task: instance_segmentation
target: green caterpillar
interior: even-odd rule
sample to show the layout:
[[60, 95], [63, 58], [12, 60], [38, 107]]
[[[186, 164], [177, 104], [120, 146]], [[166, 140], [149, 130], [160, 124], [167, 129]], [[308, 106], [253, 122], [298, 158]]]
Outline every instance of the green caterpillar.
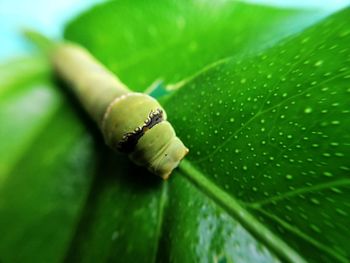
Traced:
[[[157, 100], [145, 94], [130, 91], [116, 76], [107, 69], [82, 47], [71, 43], [58, 43], [53, 45], [46, 39], [45, 49], [49, 56], [55, 70], [60, 77], [67, 82], [86, 111], [99, 126], [107, 145], [113, 149], [126, 153], [132, 161], [138, 165], [146, 167], [151, 172], [166, 180], [188, 152], [188, 150], [176, 135], [174, 129], [168, 121], [165, 111]], [[43, 37], [34, 32], [27, 32], [28, 36], [37, 43], [39, 37], [43, 48]]]

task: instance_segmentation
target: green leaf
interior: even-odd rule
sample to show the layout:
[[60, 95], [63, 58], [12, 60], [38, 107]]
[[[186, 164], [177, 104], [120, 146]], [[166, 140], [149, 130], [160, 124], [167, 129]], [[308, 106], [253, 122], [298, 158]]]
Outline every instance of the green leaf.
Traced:
[[[280, 9], [263, 6], [254, 6], [234, 1], [178, 1], [174, 0], [160, 1], [152, 1], [136, 0], [131, 5], [128, 1], [112, 2], [101, 5], [84, 14], [68, 25], [65, 35], [69, 40], [77, 41], [86, 47], [101, 61], [120, 77], [122, 81], [135, 90], [142, 91], [156, 81], [163, 81], [167, 83], [174, 84], [181, 81], [207, 66], [229, 56], [241, 56], [253, 51], [260, 50], [272, 45], [278, 40], [302, 29], [326, 15], [320, 11]], [[103, 30], [108, 28], [108, 33]]]
[[[350, 232], [348, 221], [350, 210], [349, 194], [350, 178], [349, 156], [350, 152], [349, 84], [350, 78], [350, 31], [349, 8], [302, 32], [255, 56], [242, 60], [233, 59], [214, 67], [199, 75], [166, 101], [166, 109], [179, 135], [192, 151], [183, 167], [183, 171], [189, 179], [220, 204], [258, 237], [282, 256], [289, 257], [289, 253], [275, 237], [282, 239], [301, 256], [312, 262], [348, 262], [350, 247], [347, 242]], [[256, 220], [265, 226], [256, 226]], [[267, 236], [267, 230], [273, 231]]]
[[[275, 262], [280, 260], [294, 262], [347, 262], [349, 257], [348, 235], [349, 191], [349, 87], [349, 9], [324, 19], [324, 13], [298, 10], [282, 10], [227, 1], [214, 2], [196, 1], [138, 1], [132, 4], [116, 2], [106, 3], [84, 14], [68, 27], [65, 37], [84, 45], [135, 90], [142, 90], [158, 79], [182, 87], [162, 101], [178, 134], [191, 149], [188, 158], [168, 182], [164, 183], [106, 148], [96, 128], [79, 109], [61, 84], [52, 81], [47, 65], [40, 59], [23, 60], [1, 68], [0, 109], [0, 233], [0, 262]], [[309, 29], [299, 32], [319, 20], [323, 20]]]

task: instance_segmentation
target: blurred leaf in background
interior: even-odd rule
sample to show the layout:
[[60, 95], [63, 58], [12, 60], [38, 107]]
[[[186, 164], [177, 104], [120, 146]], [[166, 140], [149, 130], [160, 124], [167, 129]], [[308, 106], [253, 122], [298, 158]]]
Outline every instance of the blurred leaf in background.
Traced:
[[164, 183], [106, 148], [97, 130], [62, 84], [53, 78], [47, 61], [40, 56], [18, 59], [0, 67], [0, 234], [0, 262], [285, 262], [349, 262], [349, 252], [349, 166], [350, 126], [349, 111], [350, 51], [348, 45], [350, 38], [350, 10], [281, 8], [230, 1], [119, 1], [102, 4], [79, 16], [65, 28], [65, 37], [86, 47], [134, 90], [143, 91], [157, 81], [167, 90], [173, 91], [161, 99], [178, 134], [190, 148], [191, 154], [169, 181]]

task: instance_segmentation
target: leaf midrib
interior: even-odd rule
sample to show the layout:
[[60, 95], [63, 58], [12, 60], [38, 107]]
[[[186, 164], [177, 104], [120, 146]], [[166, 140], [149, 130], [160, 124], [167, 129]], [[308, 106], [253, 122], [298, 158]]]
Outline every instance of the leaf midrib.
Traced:
[[[199, 188], [203, 192], [222, 207], [243, 225], [252, 233], [261, 240], [277, 254], [283, 258], [291, 262], [301, 262], [306, 261], [278, 237], [270, 232], [266, 227], [260, 224], [258, 220], [243, 208], [240, 204], [245, 205], [254, 209], [258, 209], [265, 214], [265, 212], [259, 207], [275, 201], [279, 201], [285, 198], [293, 197], [301, 193], [306, 193], [315, 190], [321, 190], [337, 186], [342, 186], [350, 183], [350, 180], [345, 179], [316, 185], [312, 187], [298, 189], [294, 191], [287, 192], [282, 195], [274, 196], [268, 199], [252, 203], [247, 203], [240, 202], [228, 194], [208, 179], [187, 160], [183, 160], [180, 165], [180, 169], [188, 180]], [[345, 76], [349, 72], [340, 72], [332, 77], [314, 85], [307, 88], [301, 92], [285, 99], [274, 105], [263, 110], [261, 109], [213, 151], [209, 154], [200, 159], [191, 162], [196, 164], [206, 160], [212, 156], [223, 147], [237, 134], [242, 130], [250, 123], [260, 116], [269, 111], [280, 106], [286, 102], [302, 95], [313, 89], [324, 85], [335, 79]], [[285, 228], [287, 229], [331, 256], [342, 262], [347, 262], [346, 258], [335, 251], [320, 243], [311, 237], [290, 226]], [[269, 214], [269, 217], [285, 227], [287, 223], [282, 220], [277, 216]], [[250, 220], [245, 219], [240, 216], [240, 211], [249, 214]], [[265, 237], [261, 232], [265, 231], [273, 236], [272, 240]], [[229, 200], [233, 205], [225, 204]], [[205, 71], [210, 70], [211, 66], [203, 70]], [[218, 62], [213, 64], [218, 65]], [[275, 86], [279, 83], [278, 81]]]
[[[251, 233], [260, 240], [276, 254], [283, 259], [293, 263], [300, 262], [306, 262], [306, 260], [281, 239], [262, 224], [250, 213], [241, 205], [246, 205], [246, 204], [237, 200], [219, 187], [214, 183], [206, 178], [204, 174], [203, 174], [187, 160], [183, 160], [180, 165], [179, 168], [183, 175], [188, 180], [207, 196], [225, 210], [229, 214], [238, 221]], [[295, 234], [304, 240], [341, 262], [347, 262], [346, 258], [327, 246], [321, 243], [292, 226], [275, 215], [273, 215], [261, 209], [261, 206], [270, 202], [282, 200], [283, 199], [290, 196], [292, 197], [298, 194], [315, 190], [322, 190], [330, 187], [341, 186], [345, 184], [350, 184], [350, 180], [344, 179], [329, 183], [321, 184], [308, 188], [297, 190], [292, 192], [287, 196], [277, 197], [279, 196], [273, 197], [266, 202], [247, 204], [247, 207], [258, 210], [265, 215], [279, 224], [285, 227], [285, 229]]]
[[241, 205], [239, 201], [224, 191], [211, 181], [206, 178], [200, 171], [187, 160], [183, 160], [179, 167], [180, 170], [185, 177], [187, 179], [208, 197], [215, 202], [238, 221], [251, 233], [274, 252], [278, 256], [286, 261], [295, 263], [302, 262], [306, 262], [306, 260], [282, 240], [261, 223]]

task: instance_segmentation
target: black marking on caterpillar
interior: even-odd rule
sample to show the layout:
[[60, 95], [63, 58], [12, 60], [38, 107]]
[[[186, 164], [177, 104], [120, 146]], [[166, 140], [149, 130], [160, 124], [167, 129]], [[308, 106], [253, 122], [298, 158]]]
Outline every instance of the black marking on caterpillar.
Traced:
[[148, 117], [145, 121], [143, 126], [141, 127], [137, 127], [133, 132], [129, 132], [123, 135], [123, 136], [122, 140], [118, 143], [118, 147], [119, 151], [126, 153], [129, 153], [133, 151], [136, 145], [139, 140], [146, 132], [157, 124], [163, 121], [163, 112], [160, 108], [155, 111], [151, 111]]

